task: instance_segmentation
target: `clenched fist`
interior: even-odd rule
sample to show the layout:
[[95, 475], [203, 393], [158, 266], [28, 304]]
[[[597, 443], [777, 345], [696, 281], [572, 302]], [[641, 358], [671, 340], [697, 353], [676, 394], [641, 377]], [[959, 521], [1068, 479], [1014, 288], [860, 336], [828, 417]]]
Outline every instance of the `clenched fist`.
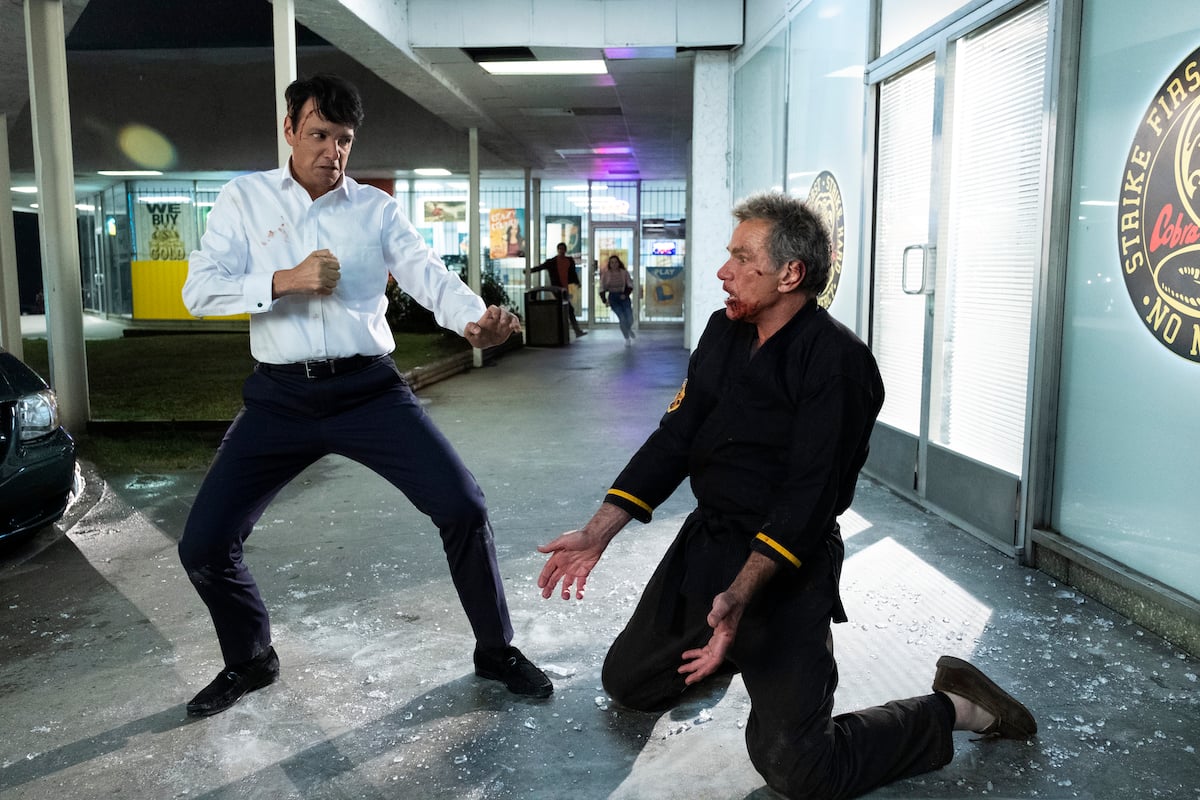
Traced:
[[340, 263], [335, 255], [327, 249], [312, 251], [300, 264], [291, 269], [281, 270], [274, 273], [272, 285], [273, 294], [276, 298], [291, 294], [331, 295], [340, 278]]
[[513, 334], [521, 330], [520, 320], [510, 312], [494, 305], [488, 307], [482, 317], [476, 322], [468, 324], [463, 334], [465, 339], [474, 347], [483, 348], [499, 344], [505, 341]]

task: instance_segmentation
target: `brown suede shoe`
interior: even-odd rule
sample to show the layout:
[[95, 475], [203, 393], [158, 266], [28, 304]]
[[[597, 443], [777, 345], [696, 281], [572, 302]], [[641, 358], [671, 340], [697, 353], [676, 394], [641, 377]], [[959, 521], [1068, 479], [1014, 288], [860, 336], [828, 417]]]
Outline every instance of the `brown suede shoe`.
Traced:
[[937, 669], [932, 686], [934, 691], [957, 695], [981, 707], [996, 717], [995, 721], [985, 729], [976, 732], [982, 735], [1011, 739], [1027, 739], [1037, 734], [1037, 722], [1027, 708], [992, 681], [977, 668], [968, 662], [951, 656], [942, 656], [937, 662]]

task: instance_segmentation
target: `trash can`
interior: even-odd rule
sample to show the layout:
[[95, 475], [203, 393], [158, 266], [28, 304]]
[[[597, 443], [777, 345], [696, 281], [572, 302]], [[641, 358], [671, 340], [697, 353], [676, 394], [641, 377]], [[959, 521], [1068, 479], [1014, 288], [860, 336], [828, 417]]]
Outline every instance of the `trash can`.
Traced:
[[545, 286], [529, 290], [525, 294], [525, 342], [527, 346], [561, 346], [569, 343], [569, 308], [567, 300], [557, 287]]

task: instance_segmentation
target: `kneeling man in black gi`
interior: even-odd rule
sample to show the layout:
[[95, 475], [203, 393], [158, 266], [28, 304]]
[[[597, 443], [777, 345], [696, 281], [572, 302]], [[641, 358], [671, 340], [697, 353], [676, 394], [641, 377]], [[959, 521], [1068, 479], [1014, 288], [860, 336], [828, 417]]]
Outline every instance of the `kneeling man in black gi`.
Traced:
[[610, 542], [632, 517], [644, 522], [687, 476], [698, 503], [650, 580], [631, 619], [610, 648], [603, 669], [603, 685], [613, 699], [630, 708], [655, 712], [675, 704], [687, 688], [716, 673], [741, 672], [752, 706], [745, 734], [750, 758], [769, 786], [789, 797], [851, 798], [893, 781], [939, 768], [951, 761], [953, 729], [1024, 740], [1037, 732], [1030, 712], [969, 663], [946, 655], [939, 659], [931, 693], [832, 718], [837, 676], [830, 621], [845, 622], [838, 586], [844, 550], [836, 518], [849, 507], [885, 391], [871, 350], [816, 303], [830, 270], [830, 241], [819, 219], [802, 203], [778, 192], [750, 197], [733, 209], [737, 224], [728, 247], [730, 257], [717, 273], [728, 296], [725, 309], [713, 314], [689, 363], [687, 379], [658, 426], [619, 475], [597, 512], [582, 529], [566, 533], [538, 549], [551, 555], [537, 582], [548, 598], [561, 582], [561, 597], [582, 599], [586, 580]]

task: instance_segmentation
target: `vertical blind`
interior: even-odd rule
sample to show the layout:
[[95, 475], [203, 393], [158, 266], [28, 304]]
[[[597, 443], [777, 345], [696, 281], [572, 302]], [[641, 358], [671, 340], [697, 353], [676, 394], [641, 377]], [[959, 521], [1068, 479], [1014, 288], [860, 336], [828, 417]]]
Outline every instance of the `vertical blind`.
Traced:
[[1033, 289], [1041, 253], [1041, 228], [1044, 175], [1043, 148], [1044, 91], [1047, 53], [1048, 7], [1043, 1], [957, 42], [952, 73], [952, 119], [947, 129], [950, 165], [943, 242], [939, 242], [939, 324], [935, 349], [942, 356], [934, 371], [941, 390], [931, 400], [930, 438], [942, 446], [1020, 476], [1023, 452]]
[[902, 290], [903, 251], [907, 247], [928, 242], [933, 138], [935, 65], [932, 59], [880, 85], [879, 140], [877, 179], [877, 223], [875, 250], [874, 332], [872, 344], [886, 388], [886, 401], [878, 419], [915, 436], [920, 432], [925, 296], [905, 294]]

